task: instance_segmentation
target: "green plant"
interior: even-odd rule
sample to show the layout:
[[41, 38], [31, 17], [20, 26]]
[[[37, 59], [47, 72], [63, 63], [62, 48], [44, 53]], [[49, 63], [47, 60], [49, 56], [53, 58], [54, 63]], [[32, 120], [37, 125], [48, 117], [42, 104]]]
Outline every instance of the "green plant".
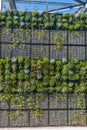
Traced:
[[50, 87], [54, 87], [56, 82], [56, 81], [54, 77], [51, 77], [50, 81], [49, 79], [49, 85]]
[[5, 72], [5, 75], [11, 74], [10, 73], [9, 69], [5, 69], [4, 74]]
[[57, 32], [54, 37], [54, 38], [56, 49], [59, 49], [63, 47], [63, 41], [66, 39], [62, 36], [61, 35], [59, 32]]
[[[34, 9], [31, 13], [19, 11], [20, 12], [14, 11], [10, 11], [2, 12], [0, 18], [1, 22], [0, 24], [1, 28], [3, 26], [10, 28], [14, 28], [18, 26], [20, 28], [28, 27], [31, 28], [33, 27], [34, 28], [38, 27], [46, 29], [50, 29], [48, 28], [53, 29], [57, 28], [60, 29], [67, 29], [71, 31], [73, 30], [82, 29], [82, 31], [85, 27], [85, 29], [87, 28], [86, 25], [87, 27], [86, 22], [86, 18], [87, 16], [83, 14], [82, 14], [77, 18], [75, 18], [72, 14], [68, 14], [56, 15], [56, 18], [55, 15], [51, 14], [50, 14], [47, 12], [43, 13], [43, 16], [42, 13], [38, 13], [38, 11], [35, 7]], [[13, 26], [9, 26], [8, 24], [5, 24], [9, 22], [10, 21], [12, 22]]]
[[23, 11], [19, 12], [19, 16], [24, 16], [25, 12], [21, 12]]
[[18, 62], [19, 64], [23, 63], [23, 57], [19, 56], [18, 58]]
[[10, 64], [6, 64], [5, 69], [10, 70]]
[[67, 19], [66, 18], [62, 18], [62, 21], [63, 23], [67, 23]]
[[74, 25], [69, 25], [68, 28], [70, 31], [74, 30]]
[[62, 89], [61, 86], [56, 86], [56, 92], [61, 92]]
[[38, 35], [37, 33], [39, 39], [42, 40], [44, 40], [45, 36], [45, 31], [41, 29], [39, 29], [38, 31]]
[[13, 19], [13, 24], [14, 26], [18, 26], [19, 22], [18, 23], [18, 19]]
[[37, 9], [34, 8], [33, 12], [32, 10], [32, 17], [36, 17], [37, 15]]
[[12, 26], [12, 21], [7, 21], [6, 23], [6, 27], [9, 28], [13, 27]]
[[18, 80], [24, 80], [24, 73], [22, 69], [18, 74]]
[[6, 20], [6, 18], [4, 14], [3, 14], [1, 15], [0, 16], [0, 20], [2, 21]]
[[12, 73], [11, 76], [11, 80], [15, 81], [17, 79], [17, 75], [14, 73]]
[[25, 21], [30, 22], [31, 18], [30, 14], [26, 14], [25, 17]]
[[8, 21], [12, 21], [13, 18], [10, 16], [9, 16], [5, 19]]
[[63, 82], [61, 86], [62, 86], [62, 90], [60, 90], [64, 93], [68, 91], [68, 84], [65, 82]]
[[81, 25], [80, 23], [76, 23], [74, 26], [74, 29], [80, 29]]
[[46, 57], [43, 58], [43, 63], [49, 63], [49, 59]]
[[20, 21], [24, 21], [25, 17], [24, 16], [20, 16]]
[[8, 82], [12, 79], [11, 78], [9, 74], [7, 75], [5, 75], [5, 81]]
[[46, 29], [49, 28], [50, 25], [49, 22], [45, 22], [44, 25], [45, 30]]
[[38, 17], [38, 22], [41, 23], [42, 23], [42, 19], [43, 21], [42, 17]]

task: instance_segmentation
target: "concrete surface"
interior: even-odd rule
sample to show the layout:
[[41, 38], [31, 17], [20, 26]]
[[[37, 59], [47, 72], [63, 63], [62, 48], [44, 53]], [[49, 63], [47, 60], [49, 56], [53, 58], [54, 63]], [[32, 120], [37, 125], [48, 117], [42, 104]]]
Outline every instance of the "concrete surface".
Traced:
[[24, 127], [20, 128], [0, 128], [0, 130], [79, 130], [77, 129], [82, 130], [87, 130], [87, 127], [34, 127], [36, 128], [33, 127], [29, 128], [31, 127], [27, 128], [22, 128]]

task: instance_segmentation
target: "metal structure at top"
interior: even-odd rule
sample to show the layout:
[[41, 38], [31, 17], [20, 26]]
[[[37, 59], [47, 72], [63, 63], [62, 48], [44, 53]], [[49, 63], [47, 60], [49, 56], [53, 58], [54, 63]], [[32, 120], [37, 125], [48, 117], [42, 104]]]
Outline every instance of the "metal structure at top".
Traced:
[[4, 0], [5, 1], [2, 0], [0, 1], [4, 1], [2, 3], [3, 7], [4, 5], [4, 3], [7, 2], [9, 3], [9, 9], [12, 10], [19, 10], [19, 8], [18, 4], [20, 4], [21, 9], [22, 8], [24, 7], [21, 7], [21, 3], [24, 4], [26, 4], [29, 9], [29, 5], [32, 6], [30, 5], [35, 5], [36, 8], [38, 4], [40, 6], [41, 4], [42, 8], [42, 12], [44, 12], [47, 10], [43, 10], [44, 6], [43, 8], [44, 4], [46, 6], [47, 4], [49, 8], [50, 7], [48, 10], [49, 13], [61, 13], [61, 11], [64, 11], [64, 14], [67, 10], [69, 13], [71, 9], [75, 9], [75, 10], [74, 14], [77, 15], [81, 14], [82, 13], [87, 13], [87, 0], [71, 0], [74, 2], [59, 2], [60, 0], [57, 2], [58, 1], [48, 0], [44, 1], [46, 0]]

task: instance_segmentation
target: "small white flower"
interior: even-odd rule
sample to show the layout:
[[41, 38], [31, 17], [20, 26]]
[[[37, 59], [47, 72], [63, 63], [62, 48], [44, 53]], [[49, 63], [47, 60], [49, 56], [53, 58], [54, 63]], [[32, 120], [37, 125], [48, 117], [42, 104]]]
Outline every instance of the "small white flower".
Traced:
[[73, 82], [69, 82], [69, 87], [73, 87], [74, 83], [73, 85]]
[[55, 63], [55, 59], [50, 59], [50, 63], [53, 64]]
[[67, 59], [63, 57], [62, 60], [63, 63], [66, 63], [67, 61]]
[[18, 92], [22, 92], [22, 88], [19, 87], [18, 90]]
[[17, 61], [17, 57], [12, 57], [11, 61], [14, 63]]
[[30, 73], [29, 72], [29, 70], [25, 69], [24, 72], [26, 74]]
[[72, 70], [69, 70], [69, 74], [72, 75], [74, 74]]
[[42, 78], [42, 74], [37, 74], [37, 78], [38, 80]]
[[42, 15], [43, 11], [39, 11], [39, 14]]
[[59, 27], [63, 26], [61, 25], [63, 24], [58, 22], [57, 25]]
[[14, 16], [14, 19], [18, 19], [18, 16]]
[[23, 26], [24, 26], [25, 23], [24, 22], [20, 22], [20, 25]]

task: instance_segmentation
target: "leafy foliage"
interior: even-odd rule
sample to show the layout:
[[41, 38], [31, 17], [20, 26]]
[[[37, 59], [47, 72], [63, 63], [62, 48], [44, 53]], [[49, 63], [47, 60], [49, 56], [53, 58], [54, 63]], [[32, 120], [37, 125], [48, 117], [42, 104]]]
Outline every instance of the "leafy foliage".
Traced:
[[79, 17], [75, 18], [73, 15], [69, 14], [64, 14], [55, 16], [54, 14], [44, 13], [41, 14], [37, 11], [39, 10], [35, 10], [33, 11], [31, 12], [33, 13], [22, 12], [18, 12], [12, 11], [2, 12], [1, 16], [0, 17], [0, 26], [3, 27], [3, 26], [9, 28], [33, 28], [31, 27], [36, 28], [50, 29], [48, 28], [54, 29], [58, 28], [59, 29], [63, 29], [74, 30], [81, 29], [79, 30], [87, 29], [86, 22], [87, 24], [87, 19], [86, 21], [87, 15], [85, 15], [81, 14]]
[[[29, 92], [34, 91], [42, 91], [42, 92], [47, 90], [48, 93], [50, 89], [54, 91], [59, 91], [63, 92], [70, 91], [78, 91], [82, 92], [87, 90], [86, 88], [87, 86], [86, 78], [87, 76], [87, 62], [81, 61], [76, 60], [78, 59], [71, 60], [67, 62], [63, 62], [65, 61], [64, 57], [63, 60], [47, 59], [49, 58], [45, 57], [42, 59], [35, 60], [33, 59], [32, 58], [31, 63], [29, 58], [24, 58], [20, 56], [18, 58], [14, 58], [14, 57], [10, 59], [11, 58], [0, 59], [0, 81], [4, 81], [0, 83], [1, 88], [0, 91], [5, 91], [11, 87], [11, 86], [15, 87], [23, 87], [20, 89], [22, 89]], [[4, 82], [4, 88], [2, 87], [3, 85]], [[7, 87], [8, 86], [10, 87]]]

